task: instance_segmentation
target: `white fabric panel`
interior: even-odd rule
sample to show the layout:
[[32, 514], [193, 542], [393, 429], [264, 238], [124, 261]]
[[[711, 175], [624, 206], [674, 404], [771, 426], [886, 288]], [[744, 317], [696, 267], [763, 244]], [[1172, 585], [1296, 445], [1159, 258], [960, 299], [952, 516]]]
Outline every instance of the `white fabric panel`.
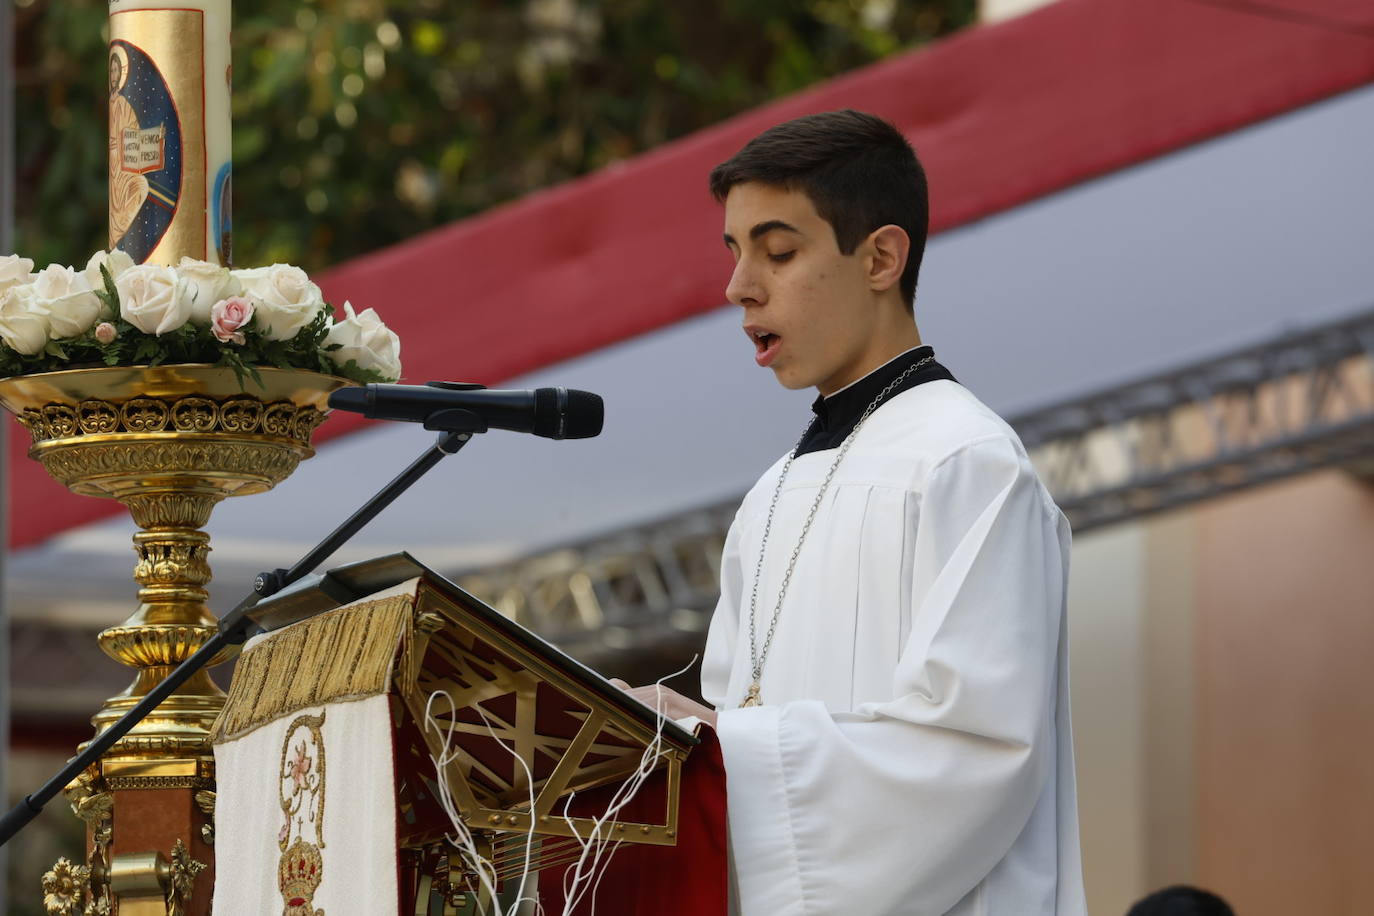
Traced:
[[[325, 783], [316, 808], [308, 804], [295, 817], [287, 839], [317, 847], [323, 865], [308, 913], [396, 915], [398, 902], [395, 806], [391, 721], [386, 694], [358, 701], [335, 703], [290, 714], [238, 738], [215, 746], [218, 792], [216, 807], [216, 880], [213, 911], [221, 914], [265, 914], [291, 912], [279, 886], [279, 867], [285, 854], [280, 841], [285, 819], [282, 798], [292, 794], [292, 767], [301, 744], [305, 743], [313, 775], [324, 769]], [[297, 727], [283, 756], [290, 726], [301, 716], [320, 716], [324, 765], [314, 764], [316, 749], [306, 730]]]
[[[1069, 544], [1068, 524], [1047, 496], [1010, 428], [956, 383], [936, 380], [895, 396], [862, 427], [828, 490], [797, 565], [762, 678], [762, 708], [737, 709], [751, 682], [748, 605], [764, 525], [781, 461], [747, 495], [729, 535], [723, 559], [723, 591], [703, 662], [703, 694], [721, 709], [718, 728], [726, 765], [732, 851], [743, 916], [798, 916], [827, 913], [1073, 916], [1084, 913], [1068, 709], [1065, 598]], [[778, 503], [759, 589], [757, 640], [762, 646], [786, 564], [835, 451], [821, 451], [796, 458]]]

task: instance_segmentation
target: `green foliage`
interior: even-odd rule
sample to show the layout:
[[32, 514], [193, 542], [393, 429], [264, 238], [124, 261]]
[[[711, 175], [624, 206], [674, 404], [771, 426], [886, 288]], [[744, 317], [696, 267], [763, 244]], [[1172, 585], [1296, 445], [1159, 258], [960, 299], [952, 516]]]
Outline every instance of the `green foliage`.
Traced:
[[[620, 160], [775, 98], [955, 30], [973, 20], [976, 0], [695, 0], [553, 0], [384, 3], [380, 0], [318, 0], [294, 3], [236, 0], [233, 63], [235, 262], [242, 264], [292, 263], [318, 269]], [[20, 198], [18, 249], [39, 262], [71, 263], [106, 245], [105, 0], [21, 0], [18, 13]]]

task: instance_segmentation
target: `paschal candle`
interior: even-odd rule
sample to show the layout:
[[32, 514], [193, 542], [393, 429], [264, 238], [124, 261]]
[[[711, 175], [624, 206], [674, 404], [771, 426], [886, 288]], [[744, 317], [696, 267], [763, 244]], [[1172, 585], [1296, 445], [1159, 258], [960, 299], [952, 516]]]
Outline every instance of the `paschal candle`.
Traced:
[[109, 245], [126, 251], [137, 263], [176, 264], [185, 256], [229, 266], [231, 258], [230, 0], [109, 0]]

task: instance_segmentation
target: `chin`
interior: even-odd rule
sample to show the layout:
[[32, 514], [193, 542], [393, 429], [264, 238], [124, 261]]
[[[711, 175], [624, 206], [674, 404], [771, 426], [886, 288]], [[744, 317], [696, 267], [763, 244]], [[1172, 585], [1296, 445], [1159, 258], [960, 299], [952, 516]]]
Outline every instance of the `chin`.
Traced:
[[791, 390], [800, 390], [814, 387], [818, 383], [803, 373], [792, 371], [787, 367], [774, 369], [776, 380], [785, 388]]

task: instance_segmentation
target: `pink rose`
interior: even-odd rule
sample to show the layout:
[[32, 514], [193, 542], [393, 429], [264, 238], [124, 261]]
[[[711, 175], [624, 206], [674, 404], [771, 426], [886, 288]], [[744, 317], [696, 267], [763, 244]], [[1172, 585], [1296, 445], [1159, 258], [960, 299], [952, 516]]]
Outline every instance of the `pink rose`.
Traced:
[[220, 301], [213, 305], [210, 311], [210, 322], [213, 333], [218, 340], [224, 343], [244, 344], [245, 337], [241, 329], [252, 320], [254, 309], [253, 303], [247, 298], [240, 296], [234, 296]]
[[97, 341], [103, 345], [107, 345], [113, 342], [116, 338], [118, 333], [116, 327], [111, 322], [102, 322], [95, 328], [94, 335]]

